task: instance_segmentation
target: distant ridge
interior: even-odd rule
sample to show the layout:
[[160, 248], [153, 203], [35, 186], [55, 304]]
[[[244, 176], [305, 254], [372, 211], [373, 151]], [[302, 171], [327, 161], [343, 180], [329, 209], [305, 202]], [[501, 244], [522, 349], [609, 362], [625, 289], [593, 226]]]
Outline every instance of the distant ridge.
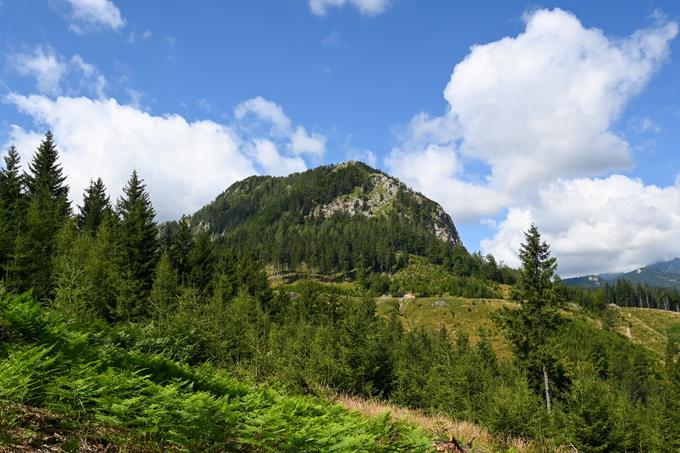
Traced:
[[680, 289], [680, 257], [669, 261], [660, 262], [645, 266], [626, 273], [615, 273], [584, 276], [564, 279], [564, 283], [571, 285], [577, 286], [597, 288], [602, 287], [607, 283], [611, 283], [621, 279], [624, 279], [634, 284], [645, 284], [652, 287]]

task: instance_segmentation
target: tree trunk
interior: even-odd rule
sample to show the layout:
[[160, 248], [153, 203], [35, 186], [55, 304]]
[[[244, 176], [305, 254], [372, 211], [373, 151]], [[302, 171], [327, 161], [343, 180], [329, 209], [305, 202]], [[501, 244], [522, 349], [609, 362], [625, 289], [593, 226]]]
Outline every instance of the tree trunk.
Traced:
[[549, 385], [549, 380], [547, 370], [545, 365], [543, 365], [543, 376], [544, 380], [545, 396], [547, 412], [549, 415], [551, 412], [551, 399]]

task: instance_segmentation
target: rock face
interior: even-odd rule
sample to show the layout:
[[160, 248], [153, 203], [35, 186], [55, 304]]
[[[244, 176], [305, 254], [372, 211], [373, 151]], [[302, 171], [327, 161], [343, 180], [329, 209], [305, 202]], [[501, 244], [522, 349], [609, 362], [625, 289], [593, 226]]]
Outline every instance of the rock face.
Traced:
[[[430, 231], [440, 240], [455, 245], [462, 245], [456, 229], [452, 219], [441, 206], [428, 199], [421, 194], [413, 191], [400, 181], [374, 169], [368, 176], [371, 182], [369, 191], [358, 187], [351, 193], [338, 196], [331, 202], [316, 206], [310, 214], [314, 217], [329, 217], [338, 212], [353, 216], [360, 215], [368, 218], [393, 213], [407, 217], [409, 215], [399, 212], [395, 202], [398, 194], [402, 192], [419, 204], [430, 203], [434, 204], [431, 219]], [[335, 171], [354, 166], [362, 166], [370, 169], [360, 162], [349, 161], [335, 165]]]
[[397, 194], [402, 185], [398, 181], [383, 174], [376, 173], [369, 176], [372, 184], [372, 188], [367, 194], [360, 188], [349, 194], [339, 196], [331, 202], [323, 205], [317, 206], [311, 215], [328, 217], [337, 212], [342, 212], [351, 215], [362, 215], [368, 217], [379, 215], [392, 207]]
[[445, 242], [449, 242], [455, 245], [462, 245], [451, 216], [445, 212], [442, 207], [438, 205], [436, 214], [433, 220], [433, 227], [435, 236]]

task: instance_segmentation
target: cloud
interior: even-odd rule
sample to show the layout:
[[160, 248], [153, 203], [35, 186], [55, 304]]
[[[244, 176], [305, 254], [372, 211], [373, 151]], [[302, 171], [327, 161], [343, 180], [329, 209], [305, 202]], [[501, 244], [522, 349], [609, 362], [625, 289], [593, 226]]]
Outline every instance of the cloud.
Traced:
[[76, 90], [80, 93], [91, 91], [99, 98], [104, 97], [105, 93], [104, 91], [107, 83], [105, 78], [98, 70], [95, 66], [84, 61], [80, 55], [76, 55], [70, 59], [70, 66], [75, 69], [80, 75], [78, 90]]
[[84, 97], [60, 97], [52, 99], [42, 95], [24, 96], [11, 93], [5, 100], [32, 119], [36, 129], [28, 129], [13, 125], [9, 131], [10, 141], [17, 146], [25, 163], [29, 160], [46, 128], [50, 128], [54, 133], [71, 190], [71, 198], [78, 203], [91, 177], [102, 177], [115, 198], [119, 195], [132, 170], [137, 169], [146, 182], [160, 219], [178, 218], [181, 214], [194, 212], [235, 181], [263, 172], [280, 174], [307, 169], [305, 162], [299, 155], [287, 155], [273, 142], [261, 137], [248, 134], [237, 128], [207, 120], [190, 122], [178, 114], [153, 115], [131, 105], [123, 105], [114, 99], [91, 99]]
[[319, 134], [315, 134], [309, 135], [303, 126], [298, 126], [290, 138], [291, 140], [289, 147], [291, 151], [297, 154], [311, 154], [320, 157], [324, 154], [326, 145], [326, 138]]
[[633, 131], [637, 133], [658, 133], [662, 131], [659, 125], [651, 119], [647, 117], [642, 117], [636, 116], [630, 119], [630, 125]]
[[33, 76], [36, 80], [37, 88], [40, 92], [51, 95], [68, 94], [81, 94], [88, 93], [98, 97], [103, 97], [107, 82], [104, 76], [98, 71], [96, 67], [88, 63], [79, 55], [75, 55], [68, 60], [59, 55], [49, 46], [38, 45], [31, 52], [11, 54], [8, 58], [8, 67], [19, 75], [26, 76]]
[[69, 13], [71, 22], [70, 29], [74, 32], [80, 34], [99, 29], [104, 29], [119, 30], [126, 24], [119, 10], [111, 0], [62, 0], [71, 8]]
[[467, 222], [473, 221], [495, 214], [512, 200], [506, 194], [482, 182], [473, 182], [462, 180], [465, 175], [463, 162], [457, 149], [457, 140], [460, 135], [459, 125], [453, 117], [448, 115], [433, 118], [423, 112], [415, 116], [402, 134], [400, 145], [392, 150], [385, 160], [386, 165], [392, 173], [417, 190], [438, 201], [455, 216], [453, 220]]
[[[494, 250], [506, 261], [516, 254], [518, 235], [509, 235], [508, 231], [521, 231], [517, 226], [540, 216], [547, 224], [549, 212], [557, 215], [559, 206], [565, 206], [560, 197], [542, 198], [536, 195], [550, 185], [552, 191], [568, 188], [565, 184], [551, 185], [558, 181], [601, 181], [594, 178], [632, 167], [630, 144], [613, 127], [629, 100], [641, 91], [669, 55], [669, 42], [677, 35], [678, 25], [658, 18], [654, 25], [620, 39], [608, 38], [601, 30], [584, 27], [574, 15], [559, 9], [535, 11], [525, 16], [525, 30], [519, 35], [472, 47], [466, 57], [455, 66], [444, 92], [448, 107], [444, 115], [432, 117], [424, 112], [415, 116], [385, 160], [386, 167], [427, 195], [439, 199], [456, 220], [476, 221], [507, 212], [496, 237], [484, 243], [487, 250]], [[611, 266], [623, 266], [634, 261], [618, 256]], [[584, 221], [577, 210], [569, 213], [574, 222]], [[576, 258], [568, 258], [567, 269], [576, 269]], [[556, 203], [555, 210], [547, 206], [548, 201]], [[559, 238], [557, 227], [551, 234]], [[594, 191], [593, 198], [604, 196]]]
[[491, 183], [513, 190], [557, 177], [598, 175], [613, 169], [628, 168], [631, 162], [628, 142], [610, 129], [629, 99], [640, 91], [667, 56], [669, 42], [677, 33], [677, 23], [668, 23], [637, 32], [622, 40], [609, 40], [600, 30], [584, 28], [575, 16], [560, 10], [539, 10], [527, 18], [526, 31], [515, 38], [508, 38], [486, 45], [474, 46], [468, 56], [456, 66], [444, 93], [452, 114], [460, 124], [463, 139], [460, 152], [488, 163], [492, 166]]
[[613, 175], [606, 178], [583, 178], [555, 181], [541, 190], [536, 200], [522, 208], [512, 208], [494, 237], [483, 241], [481, 245], [484, 253], [489, 253], [512, 264], [518, 264], [516, 252], [523, 239], [523, 233], [532, 221], [537, 224], [545, 239], [550, 243], [553, 254], [559, 258], [559, 270], [562, 275], [568, 276], [598, 273], [605, 271], [627, 271], [654, 262], [680, 256], [680, 183], [665, 188], [644, 184], [641, 180], [619, 175]]
[[290, 119], [286, 116], [281, 107], [277, 104], [260, 97], [255, 97], [239, 104], [235, 109], [235, 118], [240, 121], [244, 122], [250, 118], [256, 120], [257, 124], [251, 124], [251, 127], [258, 126], [264, 123], [268, 123], [271, 127], [270, 134], [277, 136], [284, 136], [289, 135], [292, 127]]
[[289, 174], [294, 172], [298, 172], [306, 170], [306, 166], [304, 160], [299, 157], [288, 157], [281, 154], [277, 148], [276, 144], [269, 140], [265, 139], [258, 139], [253, 143], [254, 152], [253, 154], [260, 165], [265, 169], [266, 173], [275, 176], [280, 176]]
[[326, 145], [326, 139], [323, 135], [315, 133], [309, 134], [303, 126], [294, 127], [290, 119], [284, 112], [280, 105], [260, 97], [255, 97], [239, 104], [235, 109], [235, 116], [240, 128], [252, 135], [267, 135], [274, 139], [288, 141], [286, 148], [296, 154], [308, 154], [320, 157], [325, 153]]
[[31, 53], [18, 53], [10, 55], [8, 62], [10, 69], [23, 76], [32, 76], [36, 78], [37, 86], [40, 91], [50, 94], [58, 94], [60, 90], [61, 81], [67, 70], [66, 64], [59, 59], [59, 58], [49, 46], [37, 46]]
[[482, 184], [476, 184], [460, 179], [462, 168], [454, 150], [444, 146], [430, 145], [424, 149], [416, 152], [393, 151], [387, 158], [385, 162], [390, 171], [410, 186], [439, 202], [451, 213], [454, 221], [468, 222], [491, 215], [507, 205], [510, 200], [506, 194]]
[[313, 14], [321, 16], [326, 15], [329, 8], [340, 7], [347, 5], [353, 6], [359, 10], [361, 14], [370, 16], [380, 14], [387, 10], [391, 4], [391, 0], [309, 0], [309, 6]]

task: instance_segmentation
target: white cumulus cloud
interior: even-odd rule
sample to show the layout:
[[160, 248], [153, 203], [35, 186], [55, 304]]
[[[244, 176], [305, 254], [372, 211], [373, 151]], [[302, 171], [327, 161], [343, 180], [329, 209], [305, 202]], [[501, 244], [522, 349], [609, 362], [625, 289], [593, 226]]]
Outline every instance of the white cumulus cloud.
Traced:
[[286, 148], [298, 155], [307, 154], [321, 157], [326, 151], [326, 139], [323, 135], [315, 133], [308, 134], [304, 126], [293, 127], [293, 123], [285, 113], [280, 105], [261, 97], [255, 97], [239, 104], [235, 109], [235, 117], [239, 123], [239, 127], [251, 134], [265, 134], [275, 139], [287, 141]]
[[516, 252], [523, 238], [523, 233], [532, 221], [536, 223], [547, 241], [551, 244], [552, 253], [559, 258], [559, 270], [562, 275], [570, 276], [611, 271], [627, 271], [656, 261], [669, 259], [680, 256], [680, 184], [664, 187], [644, 184], [641, 180], [619, 175], [613, 175], [606, 178], [581, 178], [555, 181], [542, 189], [534, 201], [521, 208], [512, 208], [503, 222], [495, 236], [482, 242], [482, 250], [510, 263], [517, 264]]
[[[455, 219], [473, 221], [507, 212], [495, 236], [482, 244], [482, 248], [509, 262], [515, 262], [522, 229], [534, 218], [555, 242], [555, 252], [564, 255], [562, 269], [567, 272], [600, 266], [600, 270], [636, 265], [645, 256], [617, 252], [630, 246], [631, 234], [610, 235], [608, 241], [598, 242], [598, 251], [609, 250], [611, 261], [595, 263], [584, 254], [593, 237], [573, 234], [577, 225], [594, 225], [596, 216], [607, 217], [612, 226], [609, 231], [625, 229], [624, 218], [599, 209], [589, 212], [564, 207], [585, 202], [584, 192], [575, 190], [568, 184], [578, 182], [583, 191], [592, 189], [588, 205], [605, 206], [610, 200], [603, 189], [638, 191], [638, 197], [627, 196], [616, 207], [628, 211], [653, 205], [657, 193], [674, 192], [675, 188], [654, 188], [636, 180], [627, 186], [619, 179], [596, 178], [631, 167], [633, 163], [629, 143], [613, 127], [629, 100], [641, 91], [668, 57], [670, 41], [678, 34], [678, 24], [659, 21], [624, 38], [610, 38], [598, 29], [584, 27], [574, 15], [559, 9], [535, 11], [525, 16], [525, 30], [519, 35], [472, 47], [469, 53], [454, 69], [443, 94], [449, 106], [443, 116], [415, 115], [400, 142], [385, 160], [386, 166], [417, 189], [441, 201]], [[566, 236], [580, 251], [569, 250], [558, 240]], [[653, 236], [660, 241], [663, 235], [651, 235], [646, 247], [659, 253], [660, 247], [651, 245]], [[602, 224], [592, 231], [602, 231]]]
[[105, 28], [113, 30], [119, 30], [126, 24], [120, 11], [114, 3], [110, 0], [61, 0], [69, 6], [70, 28], [75, 33], [82, 33], [98, 29]]
[[492, 167], [491, 181], [510, 190], [557, 177], [596, 175], [614, 169], [626, 168], [631, 163], [628, 143], [610, 128], [630, 98], [644, 87], [653, 73], [667, 57], [670, 41], [678, 32], [677, 24], [672, 22], [636, 32], [621, 40], [607, 38], [600, 30], [584, 28], [575, 16], [560, 10], [539, 10], [528, 17], [525, 31], [515, 38], [508, 38], [492, 43], [473, 47], [470, 53], [454, 70], [444, 94], [450, 105], [451, 113], [460, 124], [462, 137], [461, 152], [489, 163]]
[[364, 15], [377, 15], [387, 10], [391, 4], [391, 0], [309, 0], [309, 6], [313, 14], [322, 16], [326, 14], [329, 8], [340, 7], [347, 5], [355, 7]]
[[303, 159], [299, 157], [287, 156], [281, 154], [278, 149], [275, 143], [266, 139], [256, 139], [253, 144], [253, 155], [257, 161], [264, 169], [266, 173], [275, 176], [281, 176], [306, 170], [306, 165]]

